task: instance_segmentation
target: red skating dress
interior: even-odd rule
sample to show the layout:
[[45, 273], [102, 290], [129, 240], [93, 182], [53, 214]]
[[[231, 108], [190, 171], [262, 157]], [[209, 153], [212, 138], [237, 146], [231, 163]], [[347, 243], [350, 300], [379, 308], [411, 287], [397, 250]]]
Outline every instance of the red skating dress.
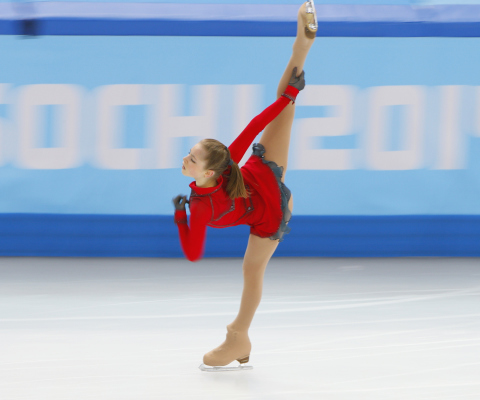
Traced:
[[[206, 227], [223, 228], [244, 224], [249, 225], [251, 234], [272, 239], [282, 239], [283, 233], [278, 235], [279, 229], [288, 234], [289, 229], [286, 225], [285, 216], [288, 211], [287, 203], [291, 193], [280, 180], [283, 170], [274, 163], [263, 158], [265, 150], [261, 144], [256, 144], [252, 155], [241, 169], [242, 175], [249, 194], [249, 198], [238, 198], [231, 200], [226, 191], [230, 168], [218, 178], [216, 187], [203, 188], [197, 187], [195, 181], [188, 186], [192, 189], [189, 202], [190, 210], [190, 226], [188, 225], [186, 210], [176, 210], [174, 220], [178, 227], [182, 250], [189, 261], [198, 261], [203, 255], [206, 236]], [[260, 114], [255, 117], [229, 147], [232, 160], [238, 164], [256, 137], [271, 121], [275, 119], [291, 100], [296, 98], [299, 91], [292, 86], [288, 86], [284, 93], [287, 97], [282, 96]]]

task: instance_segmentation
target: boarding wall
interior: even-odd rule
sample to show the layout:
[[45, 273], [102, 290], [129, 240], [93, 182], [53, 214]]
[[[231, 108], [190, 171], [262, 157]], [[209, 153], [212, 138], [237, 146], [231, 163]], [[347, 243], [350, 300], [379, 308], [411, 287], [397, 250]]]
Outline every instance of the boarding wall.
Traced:
[[[182, 257], [173, 216], [172, 196], [189, 193], [189, 180], [180, 173], [182, 158], [198, 140], [209, 136], [229, 144], [253, 117], [275, 100], [276, 85], [289, 58], [295, 31], [291, 5], [277, 6], [274, 17], [250, 4], [241, 18], [226, 8], [213, 18], [211, 9], [198, 5], [204, 14], [174, 14], [166, 9], [141, 10], [133, 16], [124, 9], [106, 5], [103, 13], [82, 7], [69, 11], [48, 2], [50, 9], [39, 7], [26, 19], [4, 8], [0, 25], [0, 255]], [[325, 7], [326, 19], [305, 66], [307, 86], [298, 98], [286, 183], [293, 192], [295, 203], [292, 232], [278, 248], [277, 256], [480, 256], [480, 18], [479, 6], [430, 6], [424, 9], [403, 5], [376, 8], [374, 15], [359, 6]], [[221, 230], [208, 229], [206, 256], [242, 256], [249, 235], [247, 226]]]

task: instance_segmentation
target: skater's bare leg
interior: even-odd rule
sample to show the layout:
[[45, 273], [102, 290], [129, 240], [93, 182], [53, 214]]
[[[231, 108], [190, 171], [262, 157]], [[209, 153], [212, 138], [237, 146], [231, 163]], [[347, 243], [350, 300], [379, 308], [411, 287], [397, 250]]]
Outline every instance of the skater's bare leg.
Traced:
[[[295, 113], [295, 104], [289, 104], [266, 128], [261, 137], [260, 142], [266, 148], [265, 158], [275, 162], [279, 165], [284, 167], [286, 173], [288, 158], [288, 152], [290, 140], [290, 135]], [[305, 33], [305, 3], [300, 9], [298, 14], [297, 31], [297, 35], [293, 47], [292, 55], [280, 80], [277, 90], [277, 99], [285, 91], [292, 74], [294, 67], [297, 67], [297, 76], [303, 71], [304, 64], [309, 51], [315, 39], [308, 38]], [[284, 172], [282, 180], [284, 180], [285, 174]]]
[[244, 285], [241, 302], [240, 309], [237, 316], [233, 322], [227, 326], [227, 338], [221, 345], [204, 356], [204, 364], [220, 366], [225, 365], [239, 358], [243, 358], [250, 355], [251, 345], [248, 336], [248, 331], [254, 316], [262, 297], [263, 280], [266, 267], [275, 250], [278, 245], [278, 241], [267, 238], [261, 238], [254, 235], [250, 235], [243, 263], [243, 271]]
[[[229, 326], [230, 329], [237, 331], [247, 332], [249, 328], [262, 297], [263, 281], [266, 268], [278, 245], [279, 241], [266, 238], [261, 238], [254, 235], [250, 235], [248, 244], [243, 263], [243, 271], [244, 285], [239, 313], [233, 322]], [[293, 196], [291, 196], [289, 203], [289, 208], [293, 213]]]
[[241, 303], [238, 315], [235, 319], [229, 326], [236, 331], [248, 331], [257, 308], [261, 301], [264, 275], [268, 263], [278, 245], [278, 241], [267, 238], [261, 238], [254, 235], [250, 235], [248, 244], [243, 263], [243, 274], [244, 284]]

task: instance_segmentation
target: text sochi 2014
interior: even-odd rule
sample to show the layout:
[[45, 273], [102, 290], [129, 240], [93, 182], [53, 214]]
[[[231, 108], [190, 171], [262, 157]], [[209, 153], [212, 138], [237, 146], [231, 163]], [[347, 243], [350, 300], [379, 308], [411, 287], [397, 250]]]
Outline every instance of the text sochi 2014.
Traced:
[[[69, 169], [87, 164], [104, 169], [162, 169], [178, 167], [181, 163], [180, 138], [194, 142], [206, 137], [216, 138], [228, 145], [263, 107], [276, 100], [264, 94], [264, 87], [257, 85], [147, 85], [123, 84], [102, 86], [90, 91], [78, 85], [66, 84], [38, 84], [15, 87], [8, 84], [0, 84], [0, 106], [7, 110], [0, 114], [0, 166], [10, 164], [22, 169]], [[346, 85], [309, 85], [297, 96], [297, 113], [292, 132], [290, 169], [305, 170], [377, 170], [456, 169], [468, 168], [468, 141], [480, 137], [480, 87], [464, 86], [383, 86], [364, 88]], [[125, 111], [130, 106], [145, 106], [143, 130], [144, 144], [138, 148], [125, 146]], [[51, 124], [55, 139], [48, 146], [44, 142], [47, 107], [54, 107]], [[350, 137], [353, 146], [331, 145], [335, 138]], [[302, 117], [306, 110], [309, 118]]]

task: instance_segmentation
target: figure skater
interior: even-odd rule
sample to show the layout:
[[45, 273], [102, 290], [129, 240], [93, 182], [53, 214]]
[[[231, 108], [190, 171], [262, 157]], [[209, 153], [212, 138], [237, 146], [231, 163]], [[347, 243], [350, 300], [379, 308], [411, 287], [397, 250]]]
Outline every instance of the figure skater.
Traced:
[[[179, 194], [173, 201], [176, 210], [174, 219], [179, 231], [181, 246], [186, 257], [191, 261], [199, 260], [203, 254], [207, 226], [222, 228], [243, 224], [250, 225], [250, 233], [243, 263], [244, 286], [238, 315], [227, 327], [226, 339], [220, 346], [205, 354], [200, 368], [204, 370], [213, 369], [218, 370], [236, 360], [240, 363], [239, 367], [228, 369], [241, 369], [249, 360], [251, 348], [248, 331], [261, 298], [264, 274], [267, 265], [279, 243], [290, 229], [287, 225], [291, 217], [293, 203], [290, 190], [284, 184], [291, 130], [294, 118], [296, 96], [305, 86], [303, 67], [309, 50], [313, 43], [318, 26], [313, 0], [303, 3], [298, 12], [296, 37], [291, 58], [278, 85], [277, 100], [252, 120], [244, 130], [228, 148], [217, 140], [205, 139], [193, 146], [188, 155], [183, 158], [182, 174], [196, 180], [190, 184], [191, 192], [189, 201], [190, 213], [189, 227], [185, 208], [187, 197]], [[253, 154], [241, 169], [237, 165], [255, 138], [264, 129], [259, 144], [253, 144]]]

